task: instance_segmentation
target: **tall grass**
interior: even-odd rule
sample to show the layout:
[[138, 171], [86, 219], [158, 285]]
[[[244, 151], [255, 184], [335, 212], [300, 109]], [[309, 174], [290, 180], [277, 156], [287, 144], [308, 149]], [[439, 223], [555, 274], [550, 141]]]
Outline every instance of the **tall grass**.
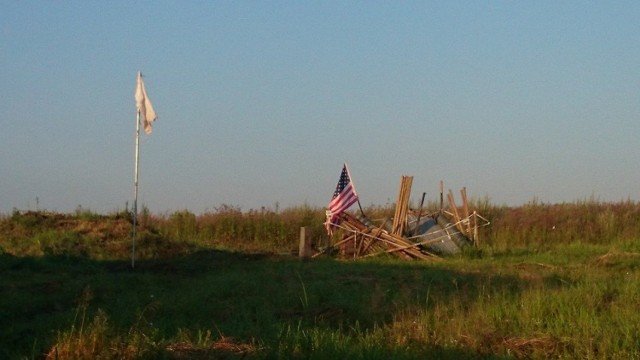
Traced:
[[[127, 214], [98, 215], [82, 209], [71, 215], [36, 212], [16, 213], [0, 218], [0, 340], [0, 356], [8, 358], [41, 357], [43, 353], [52, 358], [286, 358], [303, 359], [348, 358], [360, 359], [555, 358], [625, 359], [640, 358], [640, 313], [636, 304], [640, 294], [640, 204], [631, 201], [604, 203], [590, 200], [548, 205], [534, 201], [519, 207], [496, 206], [481, 198], [471, 205], [492, 223], [482, 230], [479, 248], [437, 263], [407, 262], [388, 257], [349, 262], [326, 258], [304, 263], [293, 257], [272, 256], [297, 250], [300, 226], [309, 226], [316, 242], [324, 242], [324, 210], [304, 206], [276, 211], [265, 209], [243, 212], [237, 207], [225, 205], [199, 215], [185, 210], [165, 215], [141, 214], [138, 248], [140, 261], [135, 271], [130, 269], [131, 217]], [[367, 216], [376, 220], [393, 215], [393, 207], [366, 207]]]
[[[149, 251], [140, 255], [146, 258], [168, 256], [171, 252], [185, 253], [197, 248], [219, 248], [243, 251], [264, 251], [281, 253], [295, 251], [298, 245], [300, 226], [309, 227], [313, 243], [326, 245], [327, 239], [323, 224], [325, 219], [324, 210], [305, 205], [277, 211], [266, 209], [244, 211], [232, 205], [222, 205], [200, 215], [184, 210], [165, 215], [153, 215], [147, 211], [140, 215], [138, 235]], [[480, 228], [480, 243], [484, 253], [498, 253], [513, 252], [519, 249], [546, 251], [556, 246], [574, 243], [585, 244], [601, 244], [630, 241], [640, 237], [640, 204], [632, 201], [606, 203], [589, 200], [558, 204], [545, 204], [535, 200], [519, 207], [492, 205], [487, 198], [471, 200], [471, 207], [490, 221], [490, 226]], [[124, 212], [101, 216], [80, 208], [73, 215], [32, 212], [22, 213], [17, 211], [0, 221], [0, 248], [15, 254], [31, 255], [54, 254], [74, 254], [97, 258], [120, 258], [128, 256], [131, 239], [131, 216]], [[393, 216], [393, 204], [385, 206], [371, 206], [364, 209], [366, 216], [378, 222]], [[425, 206], [424, 213], [436, 213], [438, 204], [431, 202]], [[165, 246], [169, 247], [166, 252], [161, 249]]]
[[323, 234], [324, 210], [305, 206], [291, 208], [276, 212], [272, 210], [265, 209], [242, 212], [239, 208], [229, 205], [223, 205], [212, 210], [196, 216], [187, 210], [179, 211], [164, 217], [155, 217], [152, 221], [162, 235], [177, 241], [189, 242], [203, 247], [217, 247], [240, 250], [257, 251], [286, 252], [296, 249], [299, 238], [300, 227], [305, 226], [310, 227], [317, 241]]
[[503, 251], [510, 249], [523, 247], [541, 249], [548, 249], [560, 244], [576, 243], [587, 244], [605, 244], [620, 240], [638, 239], [640, 232], [640, 206], [637, 202], [627, 201], [615, 203], [604, 203], [592, 201], [580, 201], [573, 203], [551, 204], [545, 204], [534, 201], [520, 207], [495, 207], [490, 209], [489, 217], [492, 223], [484, 235], [488, 246]]

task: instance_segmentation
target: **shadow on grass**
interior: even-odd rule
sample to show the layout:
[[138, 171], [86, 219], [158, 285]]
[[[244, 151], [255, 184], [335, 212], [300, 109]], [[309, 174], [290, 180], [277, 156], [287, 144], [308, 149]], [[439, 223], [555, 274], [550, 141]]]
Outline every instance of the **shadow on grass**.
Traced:
[[[231, 337], [243, 343], [256, 343], [256, 349], [255, 358], [322, 358], [328, 356], [336, 358], [497, 358], [476, 353], [455, 345], [419, 344], [396, 346], [391, 339], [379, 339], [380, 343], [353, 349], [349, 345], [353, 337], [368, 337], [381, 327], [389, 325], [406, 309], [422, 309], [428, 312], [437, 306], [469, 307], [481, 297], [486, 288], [516, 295], [531, 284], [517, 277], [455, 271], [444, 266], [425, 263], [389, 261], [348, 262], [325, 259], [304, 262], [294, 257], [206, 250], [201, 250], [185, 256], [161, 260], [138, 260], [133, 269], [130, 261], [95, 261], [84, 258], [67, 256], [22, 257], [0, 254], [0, 312], [0, 358], [39, 357], [48, 352], [60, 331], [67, 331], [78, 322], [78, 310], [84, 300], [87, 304], [86, 323], [101, 309], [108, 315], [110, 325], [122, 334], [143, 322], [155, 338], [167, 341], [183, 333], [197, 334], [208, 330], [216, 337]], [[164, 349], [158, 355], [170, 358], [213, 358], [241, 356], [224, 350], [194, 350], [181, 354]], [[335, 339], [324, 344], [323, 336]], [[309, 349], [299, 346], [309, 341]]]

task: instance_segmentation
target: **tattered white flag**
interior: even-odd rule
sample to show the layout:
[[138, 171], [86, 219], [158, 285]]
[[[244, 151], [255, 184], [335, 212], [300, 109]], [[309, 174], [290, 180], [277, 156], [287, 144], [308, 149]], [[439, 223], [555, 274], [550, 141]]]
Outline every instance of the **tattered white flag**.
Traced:
[[137, 87], [135, 93], [136, 107], [140, 114], [144, 128], [145, 134], [151, 134], [152, 130], [152, 122], [156, 120], [157, 116], [154, 110], [151, 102], [146, 92], [144, 84], [142, 78], [141, 72], [138, 72]]

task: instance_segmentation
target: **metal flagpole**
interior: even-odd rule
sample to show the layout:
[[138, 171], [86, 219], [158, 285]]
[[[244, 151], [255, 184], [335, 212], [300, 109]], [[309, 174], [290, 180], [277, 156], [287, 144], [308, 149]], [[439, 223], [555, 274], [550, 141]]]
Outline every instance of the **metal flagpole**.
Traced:
[[136, 106], [137, 110], [136, 123], [135, 154], [134, 194], [133, 215], [132, 248], [132, 268], [135, 268], [135, 248], [137, 225], [137, 209], [138, 187], [139, 148], [140, 127], [141, 117], [144, 122], [144, 126], [146, 134], [150, 134], [152, 131], [151, 123], [157, 119], [157, 117], [150, 100], [147, 96], [143, 81], [141, 72], [139, 70], [137, 85], [135, 93]]
[[137, 208], [138, 186], [138, 173], [139, 151], [139, 144], [140, 122], [140, 111], [138, 108], [136, 119], [136, 125], [135, 148], [134, 183], [134, 191], [133, 214], [133, 219], [132, 242], [132, 268], [135, 268], [135, 248], [136, 236], [137, 214]]

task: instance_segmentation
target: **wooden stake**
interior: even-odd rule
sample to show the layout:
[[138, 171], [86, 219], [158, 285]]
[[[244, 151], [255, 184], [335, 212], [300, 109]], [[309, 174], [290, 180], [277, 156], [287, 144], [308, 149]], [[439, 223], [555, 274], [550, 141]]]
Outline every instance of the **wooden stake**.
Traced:
[[419, 210], [414, 229], [413, 234], [415, 236], [418, 230], [419, 223], [421, 218], [423, 207], [426, 194], [426, 192], [423, 192]]
[[463, 204], [464, 217], [467, 221], [467, 236], [471, 236], [471, 229], [470, 216], [468, 204], [466, 191], [466, 187], [461, 188], [461, 193]]
[[443, 208], [443, 200], [444, 184], [442, 180], [440, 182], [440, 213], [442, 212]]
[[477, 211], [474, 211], [473, 215], [474, 221], [474, 243], [476, 247], [479, 245], [478, 232], [478, 216]]

